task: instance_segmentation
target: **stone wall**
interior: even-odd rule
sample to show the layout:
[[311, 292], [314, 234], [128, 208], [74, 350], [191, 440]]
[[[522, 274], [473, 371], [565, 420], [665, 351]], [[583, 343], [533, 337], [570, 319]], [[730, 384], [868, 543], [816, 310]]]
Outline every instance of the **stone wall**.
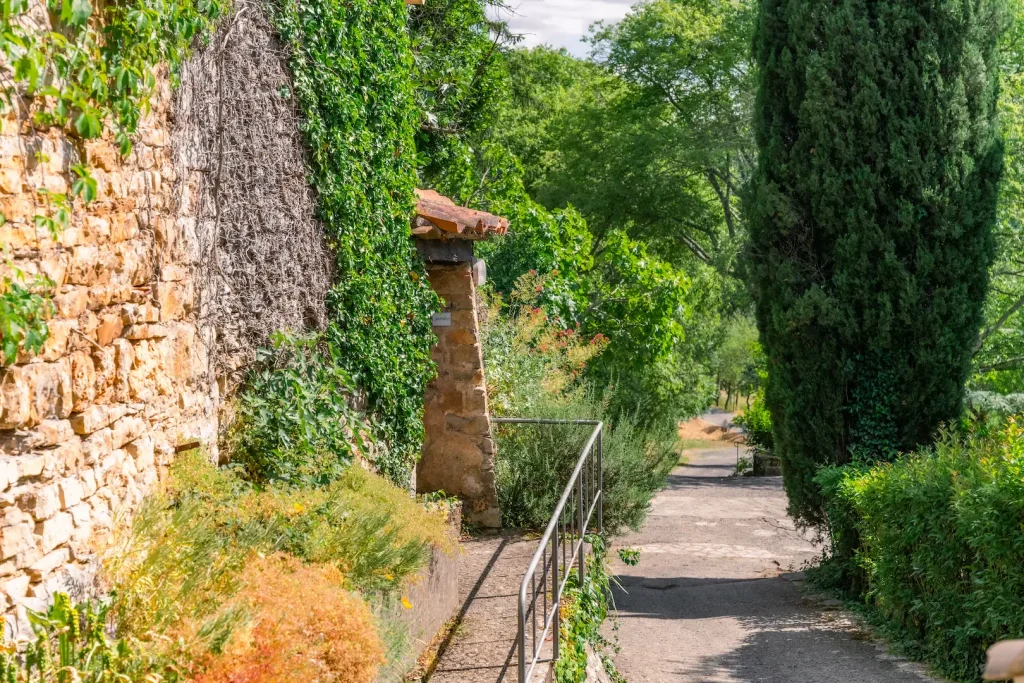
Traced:
[[427, 271], [431, 286], [444, 302], [443, 318], [435, 318], [434, 331], [439, 340], [432, 353], [439, 374], [428, 387], [425, 398], [424, 415], [426, 436], [421, 459], [417, 469], [417, 490], [424, 492], [443, 490], [450, 495], [459, 495], [467, 503], [462, 513], [469, 522], [486, 527], [499, 527], [501, 523], [494, 478], [494, 446], [489, 415], [476, 308], [476, 294], [471, 262], [450, 264], [427, 263]]
[[[25, 638], [30, 634], [25, 607], [40, 608], [55, 590], [67, 590], [78, 598], [91, 590], [97, 557], [118, 519], [126, 519], [181, 449], [203, 446], [216, 458], [218, 437], [226, 422], [225, 397], [241, 379], [246, 363], [273, 330], [285, 327], [309, 329], [322, 326], [331, 259], [315, 216], [315, 203], [305, 179], [302, 144], [283, 51], [256, 5], [239, 0], [208, 48], [183, 67], [180, 88], [174, 94], [164, 73], [150, 113], [142, 122], [130, 158], [122, 159], [111, 139], [81, 143], [52, 130], [35, 130], [26, 110], [9, 112], [0, 124], [0, 242], [11, 258], [0, 257], [0, 277], [16, 267], [28, 275], [45, 274], [55, 283], [49, 341], [37, 356], [20, 355], [12, 366], [0, 369], [0, 613], [6, 613], [6, 637]], [[74, 179], [69, 168], [85, 156], [98, 183], [99, 197], [87, 207], [76, 201], [70, 227], [56, 240], [34, 225], [33, 216], [45, 212], [38, 189], [65, 193]]]
[[[57, 588], [88, 585], [95, 548], [102, 545], [119, 514], [136, 506], [180, 445], [216, 441], [216, 393], [207, 374], [208, 356], [199, 338], [194, 306], [195, 285], [190, 268], [196, 238], [178, 195], [187, 192], [174, 165], [169, 132], [171, 92], [163, 78], [158, 93], [129, 158], [123, 161], [111, 140], [75, 143], [54, 130], [34, 130], [25, 111], [10, 111], [0, 124], [0, 210], [6, 218], [0, 238], [13, 257], [1, 269], [19, 268], [28, 275], [43, 274], [53, 280], [55, 312], [48, 341], [37, 356], [22, 355], [0, 373], [0, 606], [8, 614], [7, 637], [29, 635], [24, 606], [38, 607]], [[98, 198], [87, 207], [76, 201], [70, 226], [56, 240], [33, 223], [33, 216], [46, 211], [36, 190], [66, 192], [71, 181], [70, 165], [81, 161], [86, 156], [98, 185]]]

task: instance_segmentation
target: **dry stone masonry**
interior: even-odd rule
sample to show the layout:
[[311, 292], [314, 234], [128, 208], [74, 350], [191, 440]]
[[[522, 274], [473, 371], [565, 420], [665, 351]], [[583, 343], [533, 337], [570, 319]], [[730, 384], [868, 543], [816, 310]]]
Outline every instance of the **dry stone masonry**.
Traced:
[[[180, 450], [202, 446], [216, 458], [218, 436], [229, 416], [224, 399], [243, 378], [245, 365], [276, 328], [313, 329], [322, 326], [331, 263], [305, 174], [302, 143], [284, 53], [257, 5], [240, 0], [210, 44], [182, 68], [180, 87], [172, 93], [166, 73], [161, 75], [151, 111], [141, 124], [131, 155], [123, 160], [111, 139], [84, 142], [32, 127], [27, 110], [9, 112], [0, 123], [0, 211], [7, 220], [0, 228], [0, 276], [19, 268], [29, 278], [39, 273], [53, 280], [55, 312], [43, 351], [0, 370], [0, 613], [5, 613], [7, 638], [29, 637], [25, 607], [40, 608], [58, 588], [80, 597], [91, 589], [96, 558], [118, 520], [126, 520]], [[32, 219], [46, 210], [38, 190], [65, 193], [73, 180], [70, 166], [86, 160], [98, 185], [98, 198], [87, 207], [76, 201], [70, 226], [55, 240]]]
[[[130, 157], [123, 160], [111, 140], [73, 142], [54, 130], [34, 130], [25, 111], [9, 111], [0, 124], [0, 209], [7, 221], [0, 229], [0, 241], [9, 252], [2, 270], [19, 269], [30, 277], [40, 273], [53, 281], [55, 313], [45, 347], [35, 356], [22, 355], [0, 373], [0, 606], [7, 613], [7, 637], [28, 637], [25, 606], [39, 608], [54, 590], [88, 586], [95, 550], [104, 543], [119, 515], [135, 507], [180, 446], [216, 440], [216, 407], [207, 372], [208, 358], [200, 342], [194, 307], [195, 287], [190, 268], [195, 237], [188, 215], [178, 211], [187, 192], [174, 165], [169, 132], [171, 93], [165, 77]], [[98, 185], [98, 198], [86, 208], [77, 202], [70, 226], [55, 239], [32, 218], [46, 212], [37, 190], [66, 193], [71, 181], [70, 166], [86, 156]]]
[[466, 504], [463, 514], [469, 522], [486, 527], [499, 527], [501, 523], [494, 476], [494, 441], [492, 436], [476, 307], [476, 281], [479, 263], [473, 257], [473, 242], [507, 230], [507, 219], [460, 207], [433, 191], [420, 191], [413, 228], [418, 250], [425, 260], [431, 286], [443, 301], [445, 307], [434, 316], [433, 329], [439, 340], [431, 353], [437, 365], [437, 377], [428, 387], [424, 405], [425, 441], [417, 473], [417, 489], [422, 492], [442, 491], [463, 498]]

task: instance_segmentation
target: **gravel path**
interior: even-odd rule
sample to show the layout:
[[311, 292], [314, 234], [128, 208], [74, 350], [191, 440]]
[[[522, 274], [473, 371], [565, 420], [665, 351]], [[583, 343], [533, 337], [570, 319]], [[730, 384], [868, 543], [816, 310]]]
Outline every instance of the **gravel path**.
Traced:
[[620, 540], [616, 545], [642, 548], [640, 565], [630, 568], [615, 560], [614, 569], [622, 586], [614, 595], [620, 616], [616, 634], [621, 650], [615, 661], [630, 683], [694, 682], [705, 683], [767, 682], [772, 683], [918, 683], [931, 680], [919, 666], [892, 657], [828, 601], [804, 595], [801, 575], [794, 573], [819, 550], [803, 535], [797, 532], [785, 512], [786, 500], [780, 477], [744, 478], [730, 476], [736, 461], [735, 447], [689, 451], [689, 464], [673, 471], [667, 488], [658, 495], [644, 530]]

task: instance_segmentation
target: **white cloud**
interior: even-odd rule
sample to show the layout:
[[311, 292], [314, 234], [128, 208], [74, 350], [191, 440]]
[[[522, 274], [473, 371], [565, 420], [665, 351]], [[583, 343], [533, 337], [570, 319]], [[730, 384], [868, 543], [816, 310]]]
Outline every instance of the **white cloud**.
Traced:
[[591, 24], [599, 20], [616, 21], [624, 17], [635, 0], [508, 0], [512, 12], [501, 12], [499, 17], [508, 21], [513, 32], [523, 34], [524, 38], [522, 45], [528, 47], [545, 44], [555, 47], [564, 47], [576, 56], [586, 56], [591, 48], [581, 40], [586, 35]]

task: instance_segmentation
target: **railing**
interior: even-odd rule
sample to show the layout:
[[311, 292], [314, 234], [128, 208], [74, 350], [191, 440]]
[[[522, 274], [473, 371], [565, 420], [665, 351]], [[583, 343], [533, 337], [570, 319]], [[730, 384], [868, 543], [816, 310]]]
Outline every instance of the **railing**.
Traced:
[[[528, 683], [537, 665], [544, 662], [556, 662], [559, 655], [559, 606], [572, 566], [576, 564], [581, 586], [585, 575], [586, 551], [585, 536], [596, 513], [597, 533], [603, 533], [603, 471], [602, 467], [603, 423], [599, 421], [516, 418], [493, 418], [492, 422], [504, 424], [569, 425], [594, 426], [527, 569], [520, 586], [518, 608], [518, 683]], [[550, 657], [545, 657], [544, 647], [550, 633], [552, 646]]]

